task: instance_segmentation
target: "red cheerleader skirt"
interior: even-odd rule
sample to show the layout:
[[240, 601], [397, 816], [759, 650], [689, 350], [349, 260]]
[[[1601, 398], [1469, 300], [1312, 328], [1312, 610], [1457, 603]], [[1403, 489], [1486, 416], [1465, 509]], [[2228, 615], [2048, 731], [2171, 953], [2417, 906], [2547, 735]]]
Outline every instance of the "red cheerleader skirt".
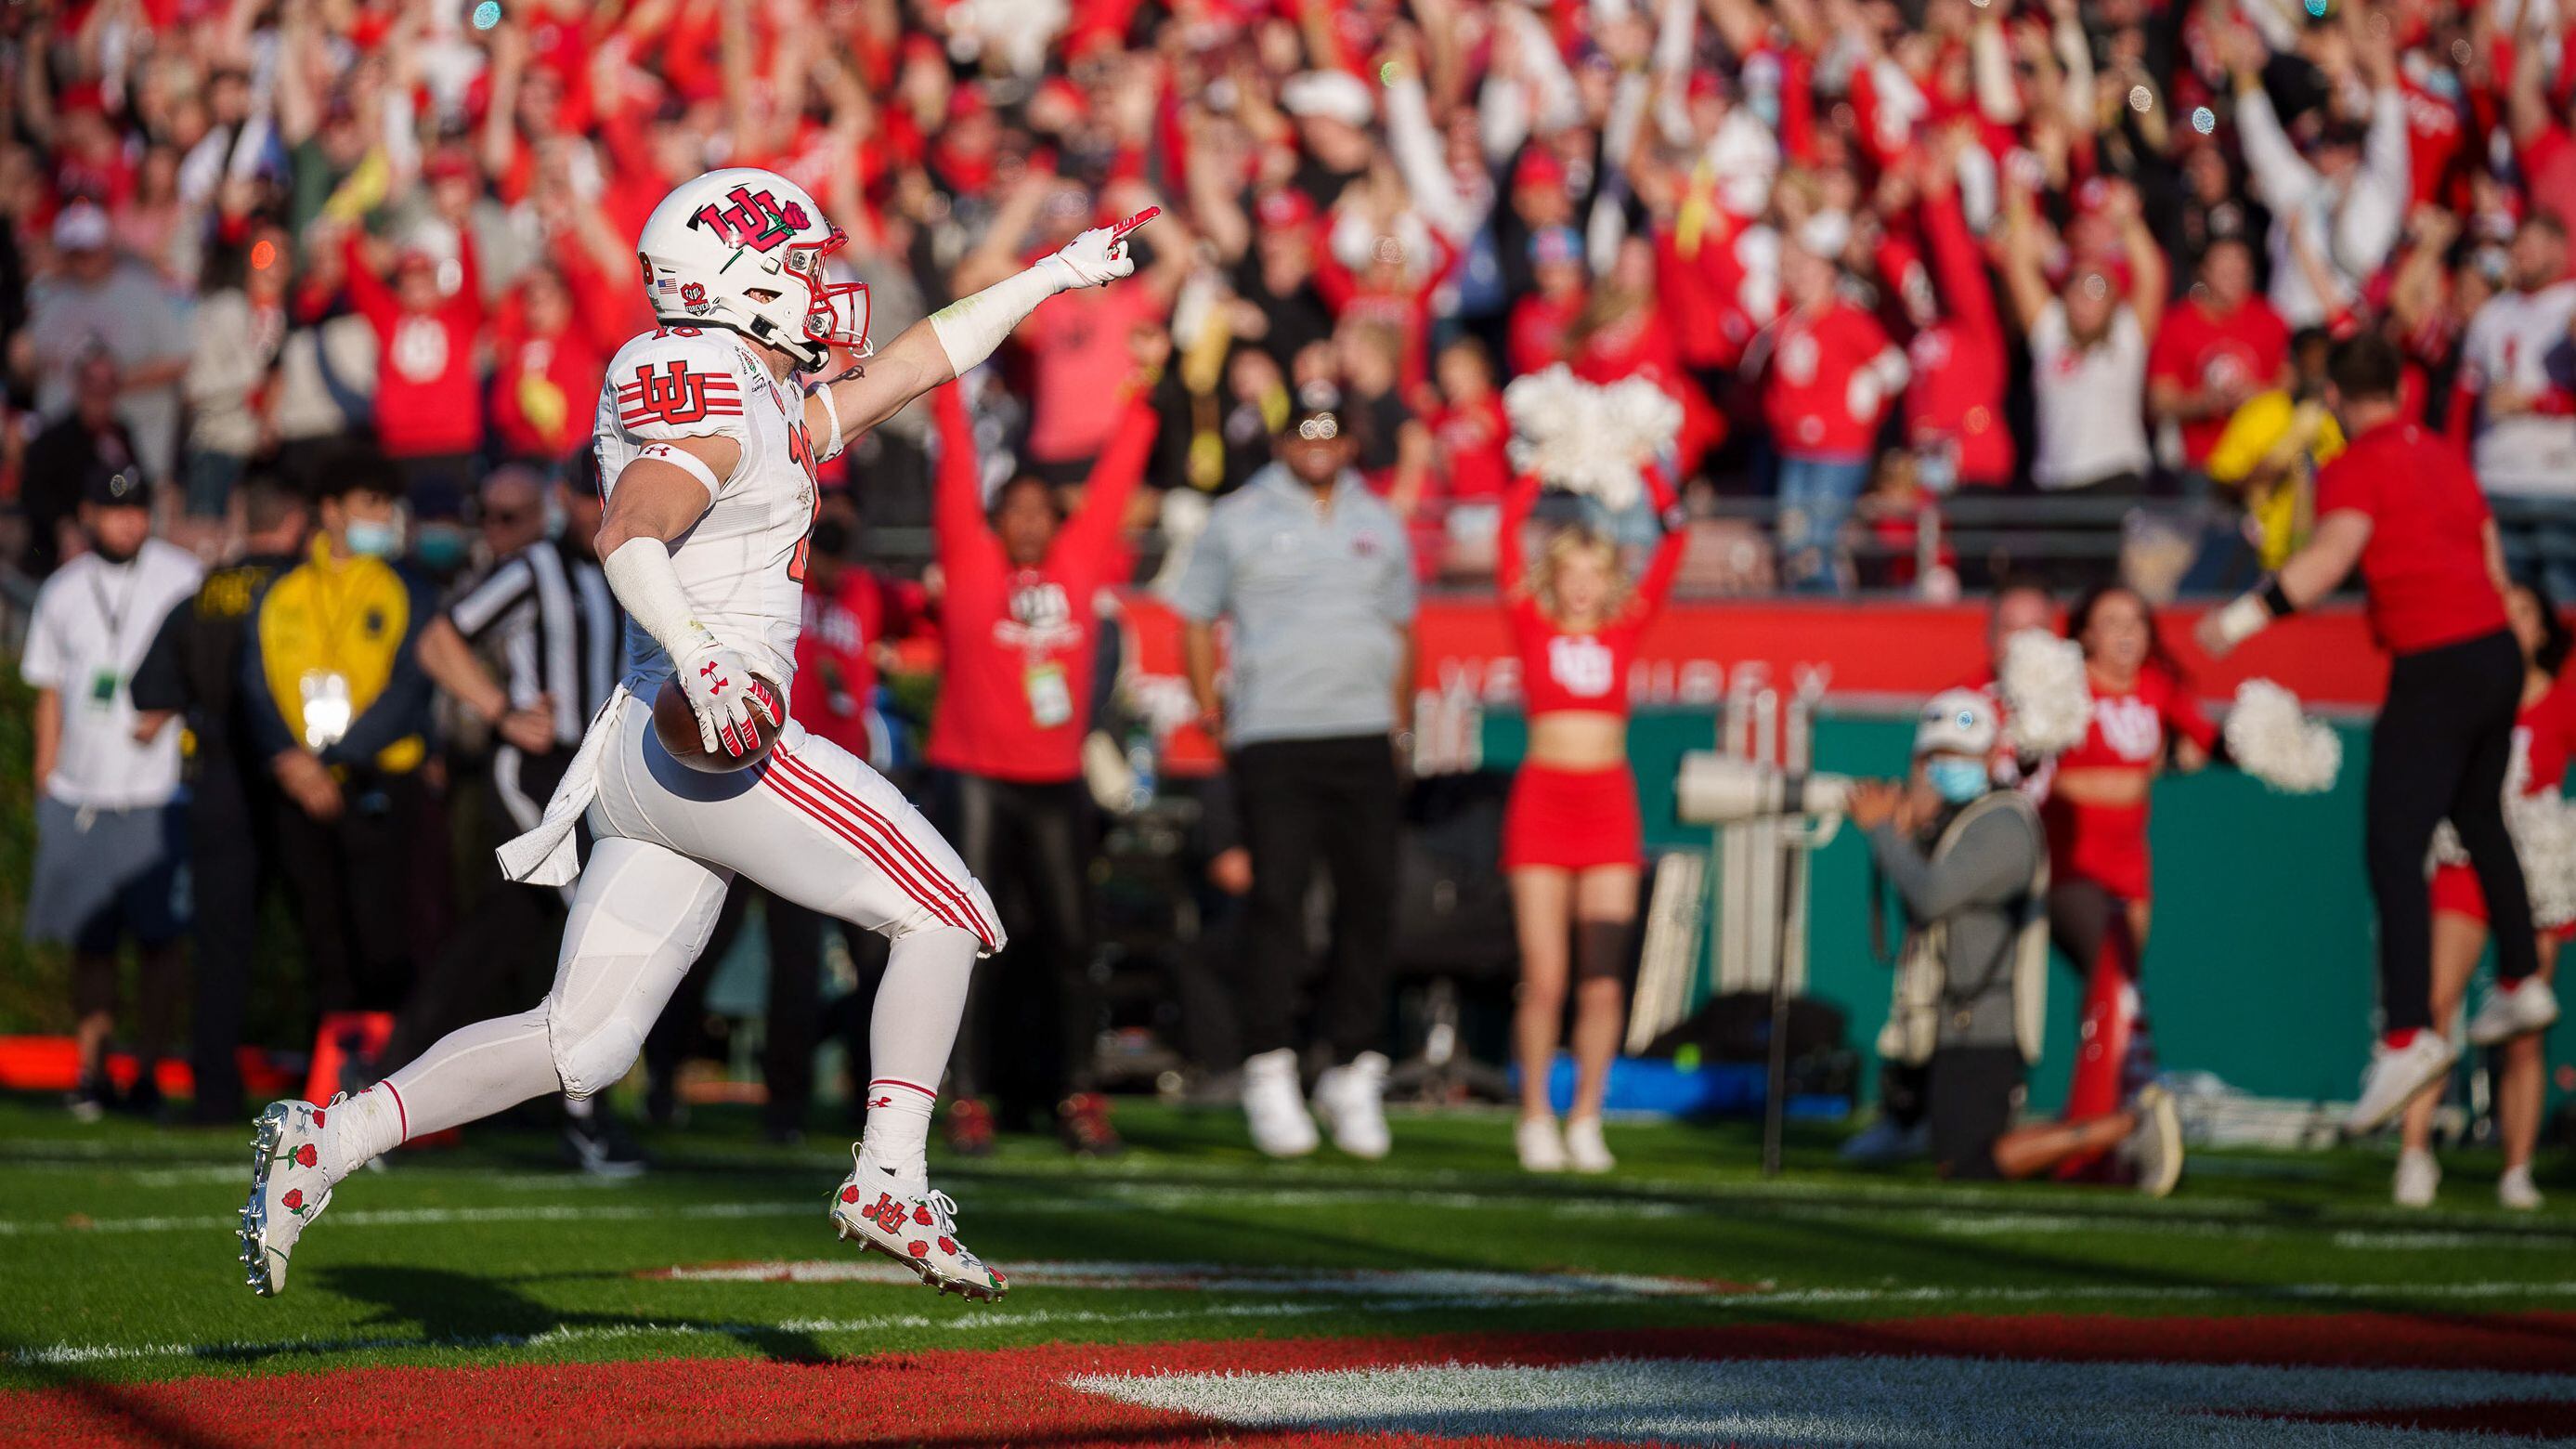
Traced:
[[[2437, 866], [2430, 881], [2431, 906], [2435, 913], [2448, 913], [2463, 916], [2484, 924], [2492, 924], [2480, 884], [2472, 866], [2445, 862]], [[2576, 933], [2576, 925], [2542, 929], [2540, 933], [2544, 939], [2564, 940]]]
[[1580, 772], [1524, 762], [1515, 779], [1504, 819], [1502, 858], [1503, 868], [1544, 867], [1578, 870], [1614, 866], [1642, 867], [1642, 826], [1635, 781], [1625, 765]]

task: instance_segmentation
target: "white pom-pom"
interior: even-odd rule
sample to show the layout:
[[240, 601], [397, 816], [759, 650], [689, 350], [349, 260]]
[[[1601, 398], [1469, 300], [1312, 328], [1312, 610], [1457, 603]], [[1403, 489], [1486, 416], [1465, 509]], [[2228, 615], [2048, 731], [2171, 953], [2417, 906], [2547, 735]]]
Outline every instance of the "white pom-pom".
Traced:
[[2241, 684], [2224, 726], [2224, 737], [2231, 756], [2240, 770], [2277, 790], [2297, 794], [2324, 792], [2333, 786], [2341, 765], [2341, 743], [2331, 726], [2303, 715], [2297, 696], [2268, 679], [2249, 679]]
[[2567, 798], [2552, 790], [2508, 800], [2507, 819], [2523, 869], [2535, 923], [2547, 929], [2576, 922], [2576, 809]]
[[2007, 638], [1998, 680], [2006, 711], [2005, 737], [2019, 755], [2052, 755], [2079, 745], [2089, 728], [2094, 703], [2081, 645], [2040, 628], [2028, 628]]
[[1550, 486], [1590, 496], [1614, 511], [1631, 507], [1642, 493], [1639, 469], [1676, 437], [1683, 417], [1678, 403], [1649, 381], [1634, 377], [1603, 388], [1585, 383], [1560, 364], [1513, 381], [1504, 391], [1505, 409], [1515, 431], [1509, 454], [1515, 468], [1534, 474]]

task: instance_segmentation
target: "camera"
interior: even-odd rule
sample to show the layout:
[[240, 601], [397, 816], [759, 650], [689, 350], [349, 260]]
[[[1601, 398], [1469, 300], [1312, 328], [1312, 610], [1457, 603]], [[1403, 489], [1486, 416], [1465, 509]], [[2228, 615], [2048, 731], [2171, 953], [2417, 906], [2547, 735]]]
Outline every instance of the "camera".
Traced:
[[1778, 765], [1705, 751], [1687, 753], [1682, 759], [1676, 784], [1676, 815], [1681, 823], [1712, 826], [1771, 816], [1839, 817], [1855, 780], [1846, 775], [1786, 769]]

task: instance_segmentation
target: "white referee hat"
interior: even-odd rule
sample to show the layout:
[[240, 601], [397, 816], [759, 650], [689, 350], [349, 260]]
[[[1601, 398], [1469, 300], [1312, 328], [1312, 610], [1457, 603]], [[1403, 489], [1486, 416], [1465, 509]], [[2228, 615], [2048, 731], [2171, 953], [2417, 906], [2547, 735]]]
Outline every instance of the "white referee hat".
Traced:
[[1919, 718], [1912, 754], [1917, 758], [1932, 752], [1949, 752], [1978, 757], [1989, 755], [1997, 744], [1998, 724], [1995, 707], [1980, 691], [1955, 687], [1935, 695], [1925, 706]]

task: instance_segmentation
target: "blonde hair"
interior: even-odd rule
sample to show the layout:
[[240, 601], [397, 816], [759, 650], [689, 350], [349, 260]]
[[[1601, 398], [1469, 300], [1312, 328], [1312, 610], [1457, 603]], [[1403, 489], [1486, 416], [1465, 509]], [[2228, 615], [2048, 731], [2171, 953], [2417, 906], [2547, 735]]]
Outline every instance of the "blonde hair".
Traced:
[[1618, 615], [1635, 584], [1623, 566], [1616, 542], [1588, 526], [1574, 525], [1553, 530], [1527, 574], [1524, 586], [1546, 616], [1562, 621], [1563, 611], [1555, 587], [1560, 570], [1577, 555], [1590, 555], [1597, 559], [1612, 585], [1601, 609], [1605, 617]]

